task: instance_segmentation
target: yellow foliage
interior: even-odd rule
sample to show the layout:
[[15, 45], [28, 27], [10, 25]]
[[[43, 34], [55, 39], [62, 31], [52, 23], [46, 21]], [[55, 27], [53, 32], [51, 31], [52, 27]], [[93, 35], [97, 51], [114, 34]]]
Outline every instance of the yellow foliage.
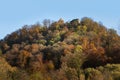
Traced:
[[54, 69], [54, 65], [52, 61], [49, 61], [47, 64], [48, 71], [49, 70], [53, 70]]
[[12, 67], [6, 62], [4, 58], [0, 57], [0, 80], [10, 80], [10, 77], [11, 73], [17, 71], [17, 68], [13, 67]]
[[77, 45], [75, 48], [74, 52], [77, 53], [82, 53], [82, 46], [81, 45]]

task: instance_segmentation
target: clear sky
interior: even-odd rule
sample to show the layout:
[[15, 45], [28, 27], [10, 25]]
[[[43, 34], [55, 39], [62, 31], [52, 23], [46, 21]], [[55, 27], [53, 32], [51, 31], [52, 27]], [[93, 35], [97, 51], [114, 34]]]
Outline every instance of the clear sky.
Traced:
[[114, 28], [115, 30], [120, 24], [120, 0], [0, 0], [0, 39], [2, 39], [5, 35], [9, 34], [14, 31], [20, 28], [24, 25], [26, 24], [30, 25], [35, 23], [37, 22], [41, 22], [45, 19], [58, 20], [59, 18], [63, 18], [65, 21], [69, 21], [76, 18], [89, 17], [96, 21], [101, 21], [105, 26]]

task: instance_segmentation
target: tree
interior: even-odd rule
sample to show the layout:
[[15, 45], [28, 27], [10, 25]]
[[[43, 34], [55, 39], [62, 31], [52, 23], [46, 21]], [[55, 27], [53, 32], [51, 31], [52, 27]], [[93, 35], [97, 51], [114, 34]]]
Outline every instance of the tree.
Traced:
[[2, 50], [0, 48], [0, 56], [2, 56]]
[[100, 71], [93, 68], [88, 68], [85, 70], [85, 74], [86, 78], [85, 76], [86, 80], [104, 80], [104, 78], [101, 72]]
[[75, 27], [76, 27], [80, 24], [80, 20], [78, 19], [72, 19], [74, 20], [70, 21], [70, 24]]
[[85, 60], [85, 56], [83, 54], [81, 50], [81, 46], [77, 45], [79, 46], [76, 46], [75, 51], [72, 55], [72, 52], [71, 54], [67, 54], [64, 58], [63, 56], [62, 59], [61, 59], [63, 63], [62, 64], [62, 68], [65, 72], [66, 75], [69, 80], [73, 80], [78, 79], [79, 80], [80, 78], [80, 76], [82, 72], [81, 67]]
[[59, 26], [60, 25], [63, 25], [64, 23], [64, 21], [61, 17], [58, 21]]
[[30, 64], [28, 62], [30, 55], [31, 57], [31, 53], [29, 53], [29, 52], [25, 50], [21, 50], [19, 55], [18, 58], [18, 65], [22, 68], [24, 68], [29, 65], [26, 64]]
[[0, 57], [0, 80], [12, 80], [12, 78], [11, 74], [17, 70], [15, 67], [12, 67], [8, 64], [4, 58]]
[[44, 21], [43, 19], [43, 24], [45, 27], [49, 27], [51, 25], [51, 21], [49, 19], [45, 19]]
[[41, 72], [34, 72], [34, 73], [30, 75], [30, 80], [44, 80], [44, 78]]

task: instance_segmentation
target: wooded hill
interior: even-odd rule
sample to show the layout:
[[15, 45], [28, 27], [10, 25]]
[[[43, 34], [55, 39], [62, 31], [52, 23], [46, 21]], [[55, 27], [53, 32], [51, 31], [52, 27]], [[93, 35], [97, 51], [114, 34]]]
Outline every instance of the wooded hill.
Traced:
[[120, 80], [120, 37], [116, 32], [114, 29], [109, 29], [100, 23], [97, 22], [87, 17], [85, 17], [80, 20], [78, 19], [74, 19], [70, 22], [66, 22], [62, 19], [53, 22], [47, 19], [44, 20], [42, 25], [38, 23], [33, 25], [27, 25], [23, 26], [23, 28], [16, 31], [8, 35], [3, 39], [0, 42], [0, 80]]

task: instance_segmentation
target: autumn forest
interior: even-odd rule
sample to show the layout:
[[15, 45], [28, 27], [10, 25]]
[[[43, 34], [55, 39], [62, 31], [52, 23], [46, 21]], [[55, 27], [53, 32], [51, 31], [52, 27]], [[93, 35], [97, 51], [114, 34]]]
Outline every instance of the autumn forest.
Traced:
[[43, 23], [38, 23], [31, 25], [24, 25], [22, 28], [15, 31], [10, 34], [6, 35], [3, 39], [0, 40], [0, 80], [120, 80], [120, 35], [117, 34], [116, 30], [112, 29], [109, 29], [106, 27], [101, 23], [97, 22], [92, 19], [87, 17], [83, 17], [82, 19], [74, 19], [70, 21], [66, 22], [62, 19], [60, 19], [57, 21], [52, 21], [48, 19], [43, 20]]

